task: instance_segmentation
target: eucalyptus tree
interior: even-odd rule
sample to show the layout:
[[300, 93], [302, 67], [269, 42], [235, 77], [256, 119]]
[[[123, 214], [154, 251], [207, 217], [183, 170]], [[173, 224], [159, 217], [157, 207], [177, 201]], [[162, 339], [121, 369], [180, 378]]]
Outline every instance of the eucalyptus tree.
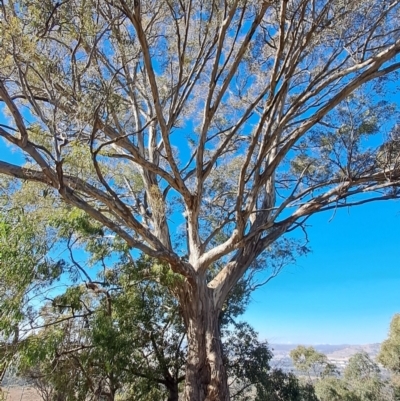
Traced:
[[352, 356], [349, 360], [344, 372], [344, 379], [347, 383], [351, 391], [357, 396], [360, 401], [376, 400], [377, 401], [393, 400], [393, 393], [392, 388], [387, 386], [387, 384], [380, 374], [380, 370], [378, 366], [366, 352], [359, 352]]
[[342, 375], [339, 373], [339, 369], [334, 365], [328, 362], [326, 355], [320, 353], [311, 347], [300, 346], [291, 352], [291, 356], [295, 366], [300, 372], [307, 373], [309, 378], [313, 377], [312, 386], [314, 387], [316, 396], [320, 401], [376, 401], [383, 400], [388, 401], [396, 399], [395, 393], [396, 389], [395, 386], [383, 377], [378, 366], [366, 352], [359, 352], [350, 357]]
[[[2, 339], [0, 361], [3, 372], [8, 367], [18, 375], [26, 379], [37, 389], [44, 401], [59, 400], [87, 400], [96, 399], [142, 401], [158, 399], [178, 400], [185, 377], [184, 369], [187, 350], [186, 333], [176, 300], [168, 290], [180, 277], [172, 272], [165, 263], [143, 256], [133, 259], [119, 239], [105, 236], [99, 225], [77, 208], [59, 207], [52, 215], [47, 214], [48, 204], [56, 201], [49, 194], [43, 199], [36, 199], [44, 188], [26, 183], [12, 190], [13, 183], [8, 180], [0, 180], [0, 187], [8, 189], [0, 195], [4, 205], [0, 205], [0, 283], [2, 290], [0, 297], [0, 335]], [[270, 360], [272, 356], [267, 344], [259, 341], [257, 334], [248, 324], [236, 322], [248, 304], [251, 284], [249, 278], [239, 282], [231, 293], [220, 315], [220, 323], [223, 335], [224, 363], [230, 378], [229, 386], [233, 389], [232, 400], [244, 401], [249, 399], [258, 384], [269, 382]], [[65, 257], [61, 262], [55, 263], [48, 256], [49, 252]], [[23, 198], [26, 206], [22, 209], [15, 207]], [[13, 197], [6, 197], [12, 191]]]
[[258, 385], [255, 401], [288, 401], [286, 400], [295, 401], [320, 401], [315, 392], [313, 385], [309, 383], [304, 383], [292, 372], [285, 373], [280, 369], [274, 369], [270, 374], [268, 378], [263, 385]]
[[395, 314], [392, 318], [388, 335], [388, 338], [382, 343], [380, 351], [378, 356], [378, 360], [383, 366], [396, 374], [400, 374], [400, 314]]
[[[112, 295], [107, 299], [104, 289], [97, 285], [96, 293], [83, 286], [73, 287], [43, 307], [41, 313], [45, 323], [17, 347], [17, 356], [14, 368], [18, 375], [26, 379], [43, 394], [63, 401], [104, 399], [108, 400], [151, 401], [155, 399], [173, 401], [178, 401], [185, 375], [186, 344], [183, 323], [176, 309], [176, 301], [167, 296], [166, 290], [143, 280], [140, 287], [131, 284], [134, 274], [117, 281], [127, 290]], [[257, 333], [246, 324], [242, 323], [224, 331], [223, 344], [225, 354], [224, 363], [230, 378], [229, 386], [232, 391], [231, 400], [248, 401], [254, 398], [254, 394], [269, 385], [272, 377], [269, 364], [272, 354], [267, 345], [258, 340]], [[157, 315], [150, 314], [146, 304], [161, 302], [163, 306]]]
[[114, 232], [128, 247], [163, 261], [181, 280], [171, 289], [178, 301], [187, 332], [188, 351], [184, 396], [186, 400], [228, 400], [229, 394], [219, 332], [219, 316], [229, 292], [255, 262], [270, 252], [270, 247], [285, 234], [304, 225], [305, 220], [315, 213], [399, 196], [400, 174], [398, 152], [398, 129], [392, 126], [394, 111], [384, 100], [385, 89], [394, 87], [389, 81], [400, 67], [399, 0], [210, 0], [67, 0], [55, 3], [50, 0], [3, 0], [0, 9], [0, 96], [5, 110], [0, 129], [0, 136], [17, 151], [14, 163], [0, 161], [0, 173], [44, 184], [64, 201], [80, 209], [99, 222], [108, 235]]
[[397, 398], [400, 398], [400, 314], [396, 313], [392, 318], [388, 335], [388, 337], [381, 345], [380, 351], [378, 355], [377, 360], [381, 364], [393, 374], [391, 378], [393, 387]]
[[326, 355], [317, 351], [316, 349], [311, 346], [307, 347], [302, 345], [299, 345], [294, 349], [290, 351], [290, 358], [292, 359], [294, 367], [301, 373], [307, 376], [310, 382], [316, 379], [327, 376], [334, 376], [337, 372], [337, 368], [334, 364], [330, 363]]
[[20, 211], [10, 210], [5, 214], [0, 208], [0, 385], [18, 349], [18, 345], [24, 336], [21, 326], [25, 320], [26, 314], [29, 314], [32, 304], [36, 302], [36, 298], [43, 288], [50, 286], [56, 280], [63, 268], [63, 261], [56, 262], [49, 257], [48, 253], [52, 245], [38, 228], [35, 219], [29, 219]]

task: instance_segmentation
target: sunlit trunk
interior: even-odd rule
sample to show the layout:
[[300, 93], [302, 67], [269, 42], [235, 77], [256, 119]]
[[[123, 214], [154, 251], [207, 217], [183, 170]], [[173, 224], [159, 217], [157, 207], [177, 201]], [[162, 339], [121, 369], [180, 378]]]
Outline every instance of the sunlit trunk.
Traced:
[[188, 350], [186, 370], [186, 377], [184, 393], [184, 401], [229, 401], [229, 393], [225, 369], [223, 364], [222, 351], [218, 319], [219, 315], [219, 311], [215, 309], [213, 301], [212, 292], [204, 283], [199, 283], [195, 291], [185, 291], [185, 296], [180, 298], [182, 311], [187, 329]]

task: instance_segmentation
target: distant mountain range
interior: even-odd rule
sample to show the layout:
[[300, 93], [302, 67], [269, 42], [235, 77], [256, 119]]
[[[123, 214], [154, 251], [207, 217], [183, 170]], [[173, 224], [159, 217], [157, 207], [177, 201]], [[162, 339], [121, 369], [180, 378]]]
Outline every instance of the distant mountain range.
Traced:
[[[373, 343], [375, 344], [353, 345], [347, 344], [333, 345], [329, 344], [311, 345], [313, 347], [318, 351], [325, 354], [329, 358], [334, 358], [341, 357], [348, 358], [358, 352], [364, 351], [368, 353], [371, 357], [375, 358], [379, 351], [381, 343]], [[271, 349], [273, 349], [274, 357], [288, 357], [291, 350], [297, 347], [300, 344], [269, 344]], [[309, 344], [304, 346], [310, 346]]]
[[[373, 343], [375, 344], [353, 345], [348, 344], [334, 345], [328, 344], [312, 345], [316, 350], [326, 355], [330, 362], [334, 363], [339, 369], [343, 369], [347, 364], [350, 357], [359, 352], [363, 351], [368, 353], [372, 359], [375, 359], [379, 352], [381, 343]], [[289, 355], [291, 350], [297, 347], [300, 344], [269, 344], [274, 356], [272, 362], [272, 366], [281, 368], [286, 371], [293, 370], [292, 362]]]

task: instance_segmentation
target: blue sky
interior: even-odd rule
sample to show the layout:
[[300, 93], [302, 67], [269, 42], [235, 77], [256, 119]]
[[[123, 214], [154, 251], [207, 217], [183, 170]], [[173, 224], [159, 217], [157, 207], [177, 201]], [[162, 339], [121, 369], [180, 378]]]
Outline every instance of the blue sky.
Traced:
[[[360, 344], [380, 342], [386, 337], [391, 317], [400, 310], [400, 201], [383, 201], [362, 206], [314, 215], [308, 222], [309, 244], [312, 250], [310, 254], [297, 260], [295, 265], [287, 266], [281, 274], [253, 294], [252, 301], [244, 318], [250, 322], [260, 334], [261, 338], [273, 343], [334, 344]], [[0, 159], [12, 162], [20, 158], [15, 153], [11, 154], [0, 140]]]
[[[286, 267], [281, 274], [253, 294], [252, 301], [244, 318], [250, 322], [260, 334], [261, 338], [273, 343], [334, 344], [360, 344], [380, 342], [386, 338], [392, 315], [400, 311], [400, 201], [384, 201], [316, 215], [307, 221], [311, 253], [297, 260], [296, 265]], [[12, 153], [0, 138], [0, 160], [18, 163], [22, 161], [18, 153]]]
[[386, 338], [391, 318], [394, 313], [400, 312], [400, 201], [385, 201], [338, 211], [332, 219], [332, 213], [315, 215], [308, 222], [311, 226], [308, 231], [312, 253], [299, 259], [295, 265], [286, 267], [280, 275], [254, 293], [246, 317], [259, 333], [261, 337], [272, 343], [335, 344], [355, 344], [380, 342]]

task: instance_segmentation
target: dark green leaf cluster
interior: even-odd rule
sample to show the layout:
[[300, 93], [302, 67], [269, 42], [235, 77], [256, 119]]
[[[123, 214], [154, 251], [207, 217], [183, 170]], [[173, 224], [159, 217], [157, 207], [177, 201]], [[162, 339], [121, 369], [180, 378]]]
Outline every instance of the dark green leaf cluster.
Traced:
[[319, 401], [315, 393], [314, 388], [310, 383], [303, 383], [292, 373], [286, 373], [279, 369], [273, 369], [266, 380], [261, 384], [257, 385], [257, 392], [256, 401]]
[[291, 357], [295, 366], [299, 371], [304, 382], [313, 387], [316, 395], [320, 401], [395, 401], [395, 386], [383, 377], [378, 366], [367, 353], [363, 352], [357, 353], [350, 358], [342, 376], [339, 374], [339, 370], [334, 365], [330, 363], [325, 355], [317, 351], [312, 347], [299, 346], [291, 351]]

